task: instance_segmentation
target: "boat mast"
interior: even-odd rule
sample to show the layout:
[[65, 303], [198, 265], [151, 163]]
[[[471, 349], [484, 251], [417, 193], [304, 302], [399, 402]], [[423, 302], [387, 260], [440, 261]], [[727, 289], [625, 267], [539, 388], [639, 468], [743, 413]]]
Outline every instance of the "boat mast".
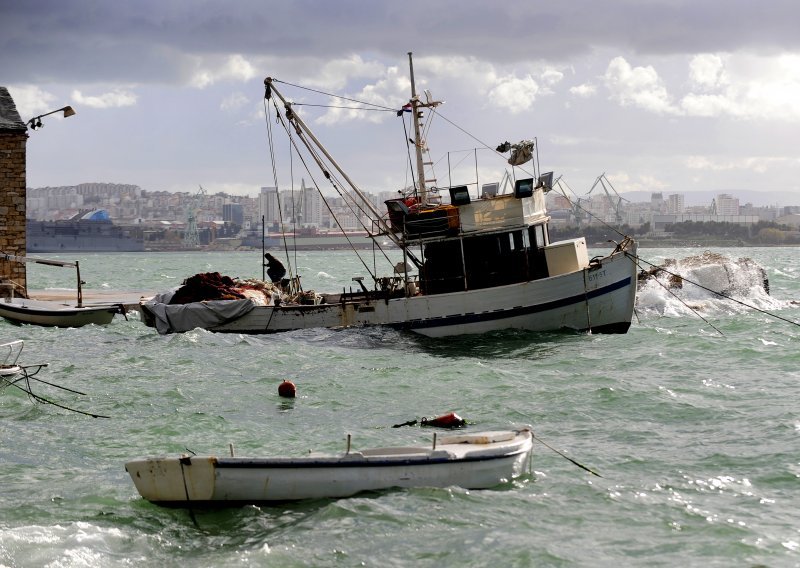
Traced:
[[412, 52], [408, 52], [410, 73], [411, 91], [411, 98], [410, 102], [412, 108], [415, 138], [414, 139], [416, 158], [418, 181], [418, 197], [421, 204], [427, 203], [427, 193], [422, 152], [423, 142], [420, 135], [421, 129], [421, 122], [422, 112], [418, 110], [421, 106], [416, 91], [413, 67]]

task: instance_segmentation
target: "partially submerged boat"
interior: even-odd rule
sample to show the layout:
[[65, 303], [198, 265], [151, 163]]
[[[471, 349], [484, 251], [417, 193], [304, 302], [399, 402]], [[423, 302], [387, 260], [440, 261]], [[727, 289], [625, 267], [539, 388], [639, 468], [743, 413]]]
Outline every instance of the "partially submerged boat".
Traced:
[[[481, 333], [511, 328], [535, 331], [573, 330], [625, 334], [631, 325], [636, 293], [636, 243], [629, 237], [622, 238], [609, 253], [589, 258], [584, 238], [550, 242], [545, 196], [553, 184], [553, 172], [541, 173], [535, 139], [489, 148], [493, 158], [499, 157], [513, 168], [498, 182], [479, 184], [477, 163], [471, 171], [476, 177], [445, 187], [437, 186], [429, 171], [433, 164], [422, 132], [430, 127], [422, 123], [424, 109], [434, 118], [439, 102], [431, 99], [427, 91], [424, 102], [417, 93], [411, 64], [411, 100], [396, 114], [403, 117], [408, 109], [414, 132], [408, 162], [416, 161], [415, 184], [396, 199], [386, 200], [384, 212], [379, 210], [330, 155], [280, 91], [278, 79], [265, 78], [266, 98], [304, 164], [317, 164], [332, 187], [364, 222], [374, 245], [374, 259], [386, 260], [389, 276], [380, 276], [372, 260], [360, 260], [370, 277], [355, 276], [356, 289], [339, 293], [303, 291], [295, 274], [281, 284], [282, 293], [258, 303], [247, 298], [174, 304], [170, 292], [140, 303], [144, 322], [162, 333], [182, 332], [199, 327], [215, 332], [268, 333], [310, 328], [339, 328], [382, 325], [435, 337]], [[464, 173], [451, 170], [446, 175], [451, 180]]]
[[32, 386], [31, 381], [78, 395], [86, 395], [83, 392], [55, 384], [51, 382], [35, 377], [43, 368], [48, 367], [47, 363], [28, 365], [22, 365], [19, 361], [24, 345], [24, 340], [18, 340], [0, 345], [0, 393], [9, 387], [21, 391], [27, 395], [31, 401], [55, 406], [62, 409], [97, 418], [109, 418], [106, 416], [76, 409], [54, 401], [34, 392]]
[[80, 274], [80, 266], [78, 261], [70, 262], [33, 257], [25, 257], [6, 254], [1, 254], [0, 259], [8, 261], [21, 262], [28, 262], [52, 266], [76, 268], [77, 277], [77, 302], [73, 304], [44, 300], [37, 300], [21, 297], [14, 297], [12, 286], [10, 296], [0, 299], [0, 317], [18, 325], [25, 324], [63, 328], [72, 327], [79, 327], [91, 324], [100, 325], [109, 324], [116, 313], [124, 313], [123, 306], [113, 304], [83, 305], [82, 282]]
[[18, 361], [24, 347], [24, 340], [17, 340], [8, 343], [0, 344], [0, 391], [21, 381], [25, 380], [34, 376], [43, 368], [48, 364], [23, 365]]
[[148, 501], [165, 506], [233, 506], [242, 504], [279, 502], [309, 499], [349, 497], [358, 493], [392, 488], [429, 487], [462, 487], [468, 489], [488, 489], [509, 481], [522, 474], [531, 454], [533, 433], [530, 427], [515, 430], [463, 433], [438, 437], [434, 434], [432, 445], [416, 447], [388, 447], [351, 451], [349, 435], [346, 453], [338, 455], [309, 454], [301, 457], [277, 457], [265, 458], [198, 456], [151, 457], [128, 461], [125, 466], [140, 495]]

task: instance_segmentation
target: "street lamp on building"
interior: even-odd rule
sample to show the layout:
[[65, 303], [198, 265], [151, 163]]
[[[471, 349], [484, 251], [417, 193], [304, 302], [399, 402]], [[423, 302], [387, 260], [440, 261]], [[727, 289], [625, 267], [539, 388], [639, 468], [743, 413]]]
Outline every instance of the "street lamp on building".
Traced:
[[65, 107], [37, 116], [31, 119], [27, 122], [27, 126], [32, 130], [35, 130], [43, 127], [43, 123], [41, 122], [41, 118], [55, 113], [62, 112], [64, 117], [69, 117], [75, 115], [76, 111], [70, 106], [65, 106]]

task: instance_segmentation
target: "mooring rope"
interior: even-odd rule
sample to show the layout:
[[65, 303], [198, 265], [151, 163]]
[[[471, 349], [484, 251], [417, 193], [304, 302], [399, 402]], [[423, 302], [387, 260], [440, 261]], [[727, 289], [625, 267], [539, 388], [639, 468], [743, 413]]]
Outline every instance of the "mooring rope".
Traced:
[[74, 412], [95, 418], [111, 418], [108, 416], [83, 411], [60, 404], [34, 393], [30, 390], [30, 386], [28, 382], [28, 390], [18, 385], [16, 382], [9, 382], [9, 386], [13, 386], [24, 392], [35, 401], [46, 404], [50, 404], [68, 411]]
[[602, 475], [601, 475], [590, 468], [585, 466], [573, 459], [567, 456], [558, 450], [554, 448], [545, 442], [540, 438], [536, 436], [532, 433], [532, 437], [546, 447], [562, 457], [566, 459], [575, 465], [596, 476], [602, 478]]

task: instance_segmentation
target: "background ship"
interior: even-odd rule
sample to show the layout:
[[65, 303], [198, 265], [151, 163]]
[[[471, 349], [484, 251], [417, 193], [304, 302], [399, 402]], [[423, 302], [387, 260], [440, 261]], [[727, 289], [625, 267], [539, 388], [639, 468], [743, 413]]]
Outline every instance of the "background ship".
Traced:
[[[278, 233], [266, 233], [263, 237], [263, 241], [265, 249], [290, 250], [332, 250], [369, 249], [375, 246], [366, 231], [349, 231], [344, 233], [340, 231], [320, 231], [313, 229], [301, 229], [296, 232]], [[262, 235], [258, 233], [253, 232], [242, 240], [243, 245], [258, 249], [262, 247]]]
[[26, 223], [26, 248], [28, 253], [77, 252], [139, 252], [144, 250], [143, 238], [132, 235], [129, 230], [113, 224], [105, 210], [100, 209], [81, 213], [68, 220], [50, 221], [40, 221], [28, 219]]

